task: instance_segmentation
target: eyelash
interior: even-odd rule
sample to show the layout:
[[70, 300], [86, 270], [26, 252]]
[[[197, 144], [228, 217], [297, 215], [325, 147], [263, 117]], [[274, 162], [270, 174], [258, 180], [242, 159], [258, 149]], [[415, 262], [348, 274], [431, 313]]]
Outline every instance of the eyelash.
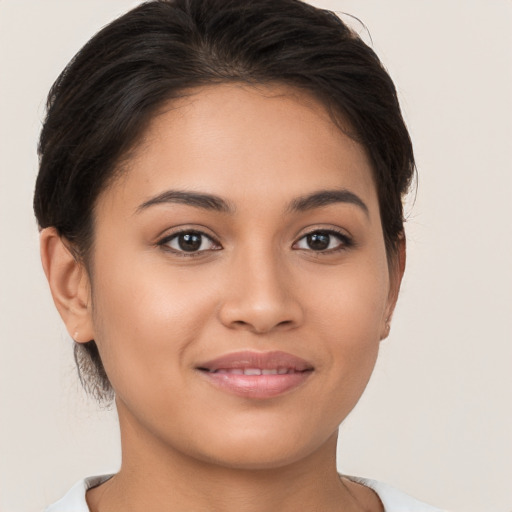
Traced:
[[[157, 245], [163, 249], [181, 257], [196, 257], [204, 255], [205, 252], [214, 251], [222, 249], [219, 243], [210, 236], [201, 231], [192, 229], [183, 229], [166, 236], [157, 242]], [[315, 251], [314, 249], [296, 248], [299, 250], [309, 251], [318, 256], [331, 254], [343, 251], [352, 248], [355, 244], [352, 238], [343, 232], [332, 229], [315, 229], [304, 234], [292, 245], [292, 249], [301, 241], [305, 239], [309, 236], [321, 234], [326, 235], [330, 237], [334, 236], [338, 239], [339, 243], [337, 247], [329, 249]], [[207, 239], [217, 247], [210, 249], [206, 249], [194, 251], [188, 251], [171, 248], [168, 244], [174, 240], [177, 240], [179, 236], [184, 234], [195, 235]], [[201, 245], [204, 243], [201, 240]]]
[[340, 252], [352, 248], [355, 244], [352, 238], [345, 233], [331, 228], [332, 229], [315, 229], [304, 234], [294, 243], [292, 247], [298, 244], [301, 240], [305, 239], [309, 236], [321, 234], [326, 235], [330, 237], [335, 237], [339, 241], [339, 245], [337, 247], [329, 249], [316, 251], [310, 248], [301, 250], [310, 251], [318, 256], [327, 255]]
[[[157, 242], [157, 245], [163, 249], [181, 257], [197, 257], [202, 255], [209, 250], [188, 251], [171, 248], [168, 244], [172, 241], [176, 239], [177, 240], [180, 235], [196, 235], [200, 237], [208, 239], [211, 243], [217, 246], [215, 249], [208, 249], [211, 250], [220, 250], [221, 246], [212, 237], [201, 231], [192, 229], [183, 229], [166, 236]], [[201, 245], [204, 244], [202, 240]]]

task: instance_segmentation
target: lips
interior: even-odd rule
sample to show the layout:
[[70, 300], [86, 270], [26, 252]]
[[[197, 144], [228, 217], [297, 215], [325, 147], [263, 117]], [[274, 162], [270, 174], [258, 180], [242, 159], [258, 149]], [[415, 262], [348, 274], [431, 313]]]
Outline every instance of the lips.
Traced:
[[199, 364], [196, 368], [209, 383], [226, 392], [249, 398], [255, 398], [262, 399], [274, 397], [290, 391], [305, 382], [314, 370], [313, 366], [305, 360], [291, 354], [279, 351], [263, 352], [244, 351], [228, 354], [212, 360]]
[[279, 368], [270, 369], [250, 368], [222, 368], [214, 370], [213, 369], [213, 373], [226, 374], [254, 375], [278, 375], [294, 373], [297, 371], [291, 368], [281, 367]]

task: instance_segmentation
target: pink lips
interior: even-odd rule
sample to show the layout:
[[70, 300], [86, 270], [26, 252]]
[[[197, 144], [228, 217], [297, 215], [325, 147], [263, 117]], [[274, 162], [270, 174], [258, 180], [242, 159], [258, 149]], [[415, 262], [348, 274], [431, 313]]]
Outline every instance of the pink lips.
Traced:
[[313, 371], [313, 366], [304, 360], [288, 353], [278, 351], [264, 352], [243, 351], [229, 354], [200, 364], [196, 367], [209, 382], [225, 391], [245, 397], [263, 399], [277, 396], [298, 386], [308, 378]]

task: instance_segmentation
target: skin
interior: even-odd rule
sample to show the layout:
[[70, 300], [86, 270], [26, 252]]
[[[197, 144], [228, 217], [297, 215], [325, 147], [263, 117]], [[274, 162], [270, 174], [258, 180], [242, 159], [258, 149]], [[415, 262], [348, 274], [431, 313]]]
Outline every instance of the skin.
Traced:
[[[91, 511], [194, 510], [251, 512], [274, 510], [317, 510], [328, 511], [383, 510], [379, 500], [369, 489], [337, 476], [335, 453], [338, 427], [358, 401], [373, 370], [381, 340], [387, 336], [404, 266], [403, 242], [396, 262], [389, 263], [385, 250], [377, 194], [370, 163], [363, 148], [336, 127], [321, 104], [305, 94], [283, 86], [252, 87], [234, 84], [205, 87], [163, 109], [152, 121], [122, 176], [99, 196], [95, 212], [95, 241], [89, 273], [72, 255], [53, 227], [41, 232], [42, 260], [56, 304], [71, 335], [79, 342], [95, 339], [115, 393], [121, 432], [123, 460], [119, 474], [86, 494]], [[196, 368], [199, 363], [238, 350], [282, 350], [312, 363], [314, 371], [301, 385], [276, 397], [264, 400], [250, 399], [219, 390], [204, 379]], [[189, 204], [166, 201], [140, 207], [169, 190], [213, 194], [223, 199], [234, 211], [214, 211]], [[301, 210], [289, 208], [293, 201], [320, 191], [342, 189], [356, 195], [366, 207], [345, 200]], [[169, 240], [177, 228], [205, 232], [200, 251], [193, 256], [180, 254], [176, 238]], [[330, 235], [330, 249], [313, 251], [305, 235], [318, 230], [335, 230], [343, 236]]]

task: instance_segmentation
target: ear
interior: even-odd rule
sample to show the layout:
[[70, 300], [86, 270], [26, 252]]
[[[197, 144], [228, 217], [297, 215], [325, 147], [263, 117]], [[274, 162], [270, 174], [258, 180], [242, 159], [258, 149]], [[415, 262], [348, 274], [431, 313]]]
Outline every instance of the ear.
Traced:
[[390, 256], [389, 267], [389, 276], [390, 282], [388, 298], [381, 334], [381, 340], [385, 339], [389, 335], [392, 316], [397, 302], [401, 284], [405, 269], [406, 263], [406, 242], [405, 233], [402, 232], [399, 239], [396, 253]]
[[89, 277], [85, 268], [72, 253], [69, 247], [69, 243], [60, 235], [54, 227], [42, 229], [40, 236], [40, 248], [42, 264], [48, 281], [53, 299], [70, 335], [76, 342], [84, 343], [94, 339], [94, 332], [92, 318], [90, 287]]

